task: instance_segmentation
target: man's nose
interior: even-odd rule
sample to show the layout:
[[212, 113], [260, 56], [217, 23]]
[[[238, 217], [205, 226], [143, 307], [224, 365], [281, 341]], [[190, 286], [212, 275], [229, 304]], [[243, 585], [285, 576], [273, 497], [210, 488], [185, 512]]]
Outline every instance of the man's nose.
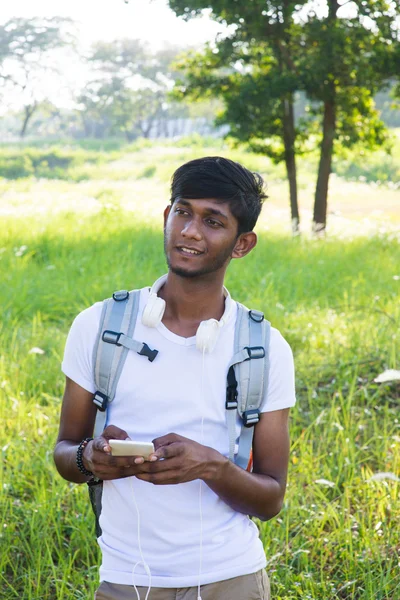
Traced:
[[186, 222], [185, 226], [182, 231], [182, 236], [198, 240], [202, 240], [202, 235], [201, 231], [200, 224], [197, 219], [193, 218]]

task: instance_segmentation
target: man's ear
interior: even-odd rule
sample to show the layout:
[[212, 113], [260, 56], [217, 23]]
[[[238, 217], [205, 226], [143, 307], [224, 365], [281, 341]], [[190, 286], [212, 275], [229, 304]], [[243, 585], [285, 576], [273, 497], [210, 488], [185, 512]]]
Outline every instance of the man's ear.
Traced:
[[257, 242], [257, 235], [253, 231], [241, 234], [240, 234], [233, 249], [232, 254], [232, 258], [241, 258], [245, 256], [256, 246]]
[[170, 203], [165, 209], [163, 214], [164, 216], [164, 228], [166, 227], [166, 223], [172, 206]]

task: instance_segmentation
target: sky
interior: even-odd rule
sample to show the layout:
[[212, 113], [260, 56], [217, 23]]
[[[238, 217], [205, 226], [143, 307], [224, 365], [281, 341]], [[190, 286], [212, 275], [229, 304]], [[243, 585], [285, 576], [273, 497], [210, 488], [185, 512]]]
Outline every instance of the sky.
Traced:
[[160, 47], [164, 41], [181, 45], [198, 44], [214, 38], [223, 27], [217, 24], [207, 17], [196, 19], [186, 22], [182, 19], [177, 17], [169, 8], [166, 0], [128, 0], [128, 4], [122, 0], [12, 0], [12, 2], [0, 2], [0, 24], [13, 17], [54, 16], [70, 17], [79, 23], [80, 40], [83, 46], [89, 46], [94, 40], [111, 40], [121, 37], [128, 37], [146, 40], [156, 49]]
[[[193, 45], [197, 46], [214, 39], [218, 33], [224, 31], [224, 27], [211, 20], [207, 15], [187, 22], [177, 16], [168, 6], [167, 0], [88, 0], [12, 0], [12, 2], [0, 2], [0, 25], [13, 18], [48, 17], [60, 16], [72, 18], [77, 23], [77, 35], [80, 51], [85, 54], [93, 42], [100, 40], [109, 41], [126, 37], [146, 41], [154, 51], [168, 43], [183, 47]], [[61, 50], [55, 59], [61, 67], [62, 77], [57, 81], [55, 75], [44, 76], [41, 87], [43, 96], [48, 98], [59, 106], [70, 107], [73, 90], [83, 87], [88, 77], [88, 70], [77, 56], [65, 55]], [[26, 99], [20, 95], [15, 95], [12, 90], [7, 96], [8, 102], [0, 107], [0, 114], [12, 108], [19, 108]]]

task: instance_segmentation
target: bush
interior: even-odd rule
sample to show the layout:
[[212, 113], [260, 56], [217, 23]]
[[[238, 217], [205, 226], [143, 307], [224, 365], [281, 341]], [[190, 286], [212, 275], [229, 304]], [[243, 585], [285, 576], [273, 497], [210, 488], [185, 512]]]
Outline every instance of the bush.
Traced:
[[372, 183], [372, 182], [400, 184], [400, 166], [391, 156], [383, 155], [379, 152], [369, 157], [361, 156], [352, 158], [351, 160], [341, 160], [335, 164], [333, 170], [340, 176], [348, 180], [352, 180], [363, 181], [367, 183]]
[[14, 149], [10, 150], [6, 148], [0, 151], [0, 176], [9, 179], [17, 179], [32, 176], [49, 179], [76, 179], [76, 173], [72, 172], [78, 167], [82, 167], [86, 164], [99, 164], [114, 157], [111, 153], [107, 154], [92, 151], [64, 149], [55, 147], [49, 149], [31, 148]]
[[152, 165], [146, 167], [138, 174], [138, 178], [151, 178], [155, 175], [157, 168], [156, 166]]
[[28, 155], [23, 154], [15, 156], [0, 155], [0, 177], [8, 179], [17, 179], [21, 178], [28, 177], [34, 173], [34, 168], [31, 160]]
[[217, 138], [210, 136], [203, 136], [197, 133], [194, 133], [189, 135], [185, 136], [173, 141], [173, 145], [177, 147], [188, 148], [208, 148], [210, 147], [215, 148], [222, 149], [226, 147], [226, 141], [222, 138]]
[[390, 144], [386, 147], [382, 147], [374, 152], [366, 152], [362, 145], [357, 145], [350, 150], [343, 150], [336, 155], [333, 166], [333, 171], [344, 179], [362, 181], [368, 183], [378, 183], [388, 184], [395, 188], [400, 186], [400, 164], [399, 160], [400, 152], [400, 130], [391, 130]]

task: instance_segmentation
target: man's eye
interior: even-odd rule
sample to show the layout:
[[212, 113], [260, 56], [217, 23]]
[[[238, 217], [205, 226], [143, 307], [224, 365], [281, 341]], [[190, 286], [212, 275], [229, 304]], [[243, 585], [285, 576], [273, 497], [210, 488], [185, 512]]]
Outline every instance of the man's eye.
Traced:
[[208, 219], [208, 221], [207, 221], [211, 226], [216, 227], [220, 226], [222, 225], [218, 222], [212, 219]]
[[179, 214], [185, 214], [186, 212], [186, 211], [178, 207], [175, 210], [176, 213]]

